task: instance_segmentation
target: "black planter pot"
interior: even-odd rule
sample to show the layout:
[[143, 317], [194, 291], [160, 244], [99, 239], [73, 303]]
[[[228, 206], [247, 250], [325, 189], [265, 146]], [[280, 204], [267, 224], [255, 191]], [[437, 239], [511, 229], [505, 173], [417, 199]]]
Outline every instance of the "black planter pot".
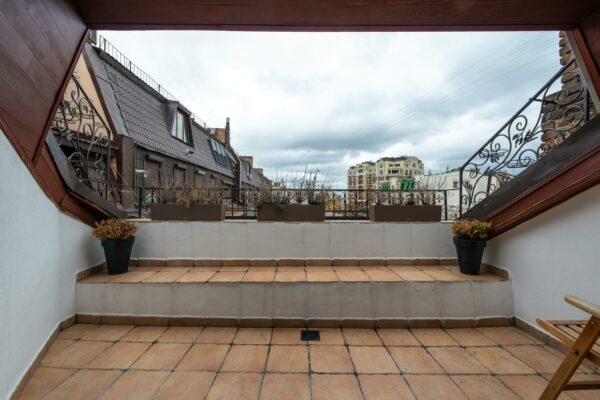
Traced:
[[454, 243], [456, 248], [459, 267], [461, 273], [472, 275], [478, 275], [479, 273], [484, 251], [486, 244], [486, 240], [477, 240], [465, 239], [454, 237]]
[[109, 276], [128, 272], [128, 268], [133, 245], [135, 241], [135, 237], [131, 237], [127, 239], [111, 240], [103, 240], [101, 244], [104, 250]]

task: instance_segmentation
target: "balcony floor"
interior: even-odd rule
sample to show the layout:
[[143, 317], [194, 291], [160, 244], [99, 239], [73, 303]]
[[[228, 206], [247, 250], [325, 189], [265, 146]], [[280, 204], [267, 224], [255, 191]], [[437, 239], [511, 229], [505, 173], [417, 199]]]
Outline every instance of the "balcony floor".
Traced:
[[[379, 330], [357, 329], [320, 329], [321, 339], [318, 343], [300, 341], [300, 329], [270, 328], [216, 328], [75, 324], [60, 333], [22, 393], [21, 399], [134, 399], [327, 399], [537, 399], [563, 355], [514, 327], [464, 329], [385, 329]], [[598, 399], [600, 390], [566, 394], [561, 399]], [[583, 366], [576, 376], [580, 379], [591, 379], [594, 372]]]

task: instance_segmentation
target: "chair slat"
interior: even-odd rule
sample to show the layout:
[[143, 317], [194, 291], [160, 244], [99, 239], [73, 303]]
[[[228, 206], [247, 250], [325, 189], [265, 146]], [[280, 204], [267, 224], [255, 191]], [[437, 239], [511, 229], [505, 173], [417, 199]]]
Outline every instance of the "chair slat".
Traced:
[[[537, 319], [537, 324], [568, 347], [572, 347], [579, 335], [572, 329], [568, 325], [573, 325], [572, 323], [567, 325], [562, 324], [555, 323], [563, 321], [548, 321], [541, 319]], [[595, 364], [600, 366], [600, 340], [592, 349], [586, 357]]]
[[581, 333], [583, 331], [583, 327], [581, 325], [577, 324], [569, 324], [569, 327], [575, 331], [579, 333]]

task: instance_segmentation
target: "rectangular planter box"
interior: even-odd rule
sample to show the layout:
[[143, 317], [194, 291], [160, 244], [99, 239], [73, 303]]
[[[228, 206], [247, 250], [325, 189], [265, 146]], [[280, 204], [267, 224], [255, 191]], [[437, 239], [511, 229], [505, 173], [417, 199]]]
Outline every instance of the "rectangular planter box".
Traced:
[[382, 222], [440, 222], [442, 215], [442, 206], [432, 205], [424, 205], [420, 206], [412, 205], [369, 205], [369, 218], [371, 221]]
[[325, 205], [299, 205], [293, 204], [291, 205], [278, 206], [274, 205], [264, 205], [258, 208], [257, 209], [257, 221], [283, 221], [306, 222], [322, 222], [325, 218]]
[[178, 204], [154, 204], [150, 206], [151, 212], [151, 219], [154, 220], [190, 221], [223, 221], [225, 218], [225, 204], [217, 205], [193, 205], [189, 207]]

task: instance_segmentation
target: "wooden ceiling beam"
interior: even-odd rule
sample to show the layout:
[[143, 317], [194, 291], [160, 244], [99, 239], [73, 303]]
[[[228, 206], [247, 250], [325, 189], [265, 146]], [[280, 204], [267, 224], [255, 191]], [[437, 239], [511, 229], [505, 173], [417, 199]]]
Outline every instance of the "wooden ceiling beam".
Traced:
[[292, 31], [423, 31], [526, 30], [572, 30], [600, 8], [597, 0], [380, 0], [234, 0], [94, 0], [73, 0], [87, 26], [93, 29], [176, 29]]

